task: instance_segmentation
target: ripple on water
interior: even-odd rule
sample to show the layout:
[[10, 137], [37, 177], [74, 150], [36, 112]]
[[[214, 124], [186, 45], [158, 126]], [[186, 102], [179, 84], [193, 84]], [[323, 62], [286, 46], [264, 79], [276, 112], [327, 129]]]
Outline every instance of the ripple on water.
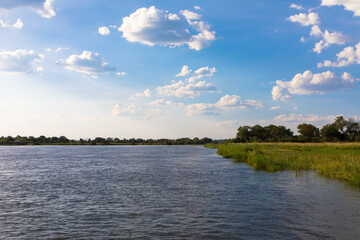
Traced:
[[66, 146], [52, 147], [40, 146], [35, 147], [0, 147], [0, 239], [252, 239], [349, 239], [360, 238], [360, 191], [343, 183], [320, 177], [311, 172], [303, 172], [299, 174], [289, 171], [277, 173], [268, 173], [254, 170], [245, 164], [235, 164], [216, 155], [216, 150], [206, 149], [199, 146]]

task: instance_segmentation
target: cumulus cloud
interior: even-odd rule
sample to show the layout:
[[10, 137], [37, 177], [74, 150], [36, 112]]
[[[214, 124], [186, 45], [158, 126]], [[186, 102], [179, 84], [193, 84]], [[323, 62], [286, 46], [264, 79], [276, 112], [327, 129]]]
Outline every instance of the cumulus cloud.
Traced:
[[244, 108], [255, 107], [257, 108], [262, 107], [262, 103], [260, 101], [252, 100], [248, 100], [242, 101], [240, 96], [234, 95], [225, 95], [215, 104], [217, 107], [225, 109]]
[[185, 109], [187, 113], [188, 116], [195, 115], [220, 115], [219, 109], [213, 104], [203, 103], [197, 103], [195, 104], [191, 104], [187, 105]]
[[201, 10], [201, 7], [199, 6], [195, 6], [194, 9], [197, 10]]
[[21, 19], [20, 18], [13, 24], [11, 24], [7, 21], [3, 21], [5, 20], [0, 19], [0, 26], [4, 28], [22, 29], [24, 26], [24, 25]]
[[343, 6], [346, 10], [354, 12], [355, 17], [356, 16], [360, 16], [360, 2], [356, 0], [322, 0], [321, 6]]
[[201, 92], [214, 92], [218, 89], [211, 83], [207, 83], [206, 81], [202, 81], [195, 83], [186, 83], [182, 81], [179, 81], [172, 84], [156, 88], [157, 95], [158, 94], [164, 96], [172, 96], [182, 98], [194, 98], [195, 96], [199, 96]]
[[0, 1], [0, 9], [10, 9], [24, 7], [28, 7], [34, 10], [43, 17], [46, 18], [50, 18], [56, 16], [56, 12], [54, 10], [53, 3], [54, 5], [54, 0], [13, 0], [9, 1]]
[[302, 73], [296, 74], [294, 78], [290, 81], [285, 81], [277, 80], [276, 83], [272, 90], [272, 96], [273, 100], [280, 100], [284, 101], [288, 99], [293, 95], [318, 94], [323, 94], [327, 92], [331, 92], [339, 90], [353, 87], [356, 83], [356, 79], [350, 74], [345, 71], [341, 77], [336, 76], [336, 74], [330, 71], [327, 71], [322, 73], [314, 74], [309, 70]]
[[199, 81], [203, 78], [213, 76], [216, 71], [216, 68], [203, 67], [198, 69], [194, 72], [186, 65], [184, 65], [181, 70], [182, 71], [175, 76], [178, 77], [183, 77], [187, 76], [191, 74], [192, 75], [184, 80], [177, 81], [177, 82], [173, 80], [171, 84], [163, 86], [156, 88], [156, 91], [158, 95], [171, 97], [170, 96], [182, 98], [193, 98], [200, 95], [201, 92], [214, 92], [218, 89], [213, 84], [205, 81]]
[[98, 53], [93, 53], [90, 51], [83, 51], [81, 55], [72, 55], [67, 58], [66, 60], [62, 59], [56, 62], [58, 64], [64, 66], [68, 69], [74, 71], [89, 74], [95, 74], [106, 73], [115, 72], [116, 68], [111, 66], [106, 62], [103, 59]]
[[317, 124], [324, 123], [332, 122], [336, 117], [337, 116], [321, 116], [313, 114], [300, 114], [292, 113], [288, 115], [284, 114], [275, 117], [274, 120], [278, 122], [283, 122], [306, 123], [313, 123]]
[[18, 74], [25, 74], [35, 72], [37, 68], [34, 66], [36, 62], [40, 62], [44, 60], [44, 56], [43, 54], [39, 54], [32, 50], [24, 50], [18, 49], [20, 50], [10, 51], [6, 51], [0, 52], [0, 70], [1, 72]]
[[143, 92], [135, 94], [136, 97], [150, 97], [151, 96], [151, 92], [150, 89], [147, 89], [143, 91]]
[[308, 14], [304, 13], [296, 14], [298, 15], [293, 15], [288, 18], [289, 21], [293, 22], [297, 22], [304, 26], [315, 25], [316, 25], [320, 24], [320, 20], [318, 14], [319, 13], [315, 13], [311, 12]]
[[331, 45], [335, 44], [339, 45], [343, 45], [351, 39], [339, 32], [334, 32], [330, 33], [327, 29], [323, 34], [318, 26], [316, 27], [314, 26], [311, 31], [310, 35], [315, 36], [322, 36], [323, 38], [324, 39], [315, 44], [315, 46], [313, 49], [313, 51], [319, 54], [323, 51], [322, 50], [327, 48]]
[[99, 34], [104, 35], [109, 35], [111, 32], [108, 27], [104, 26], [103, 27], [99, 27], [98, 32]]
[[183, 108], [185, 106], [184, 103], [178, 102], [174, 102], [169, 100], [163, 99], [157, 99], [157, 100], [150, 102], [149, 105], [160, 106], [167, 106], [179, 108]]
[[227, 111], [243, 109], [252, 108], [257, 108], [262, 107], [262, 103], [260, 101], [254, 100], [246, 100], [242, 101], [240, 96], [234, 95], [226, 95], [222, 97], [221, 97], [219, 101], [214, 104], [206, 103], [201, 103], [191, 104], [186, 106], [187, 115], [193, 115], [197, 114], [202, 115], [219, 115], [221, 111]]
[[313, 25], [310, 33], [310, 36], [322, 36], [323, 34], [323, 33], [318, 25]]
[[113, 116], [117, 116], [121, 114], [135, 116], [135, 115], [139, 115], [142, 111], [142, 108], [138, 106], [134, 103], [129, 104], [124, 106], [119, 103], [116, 103], [113, 107], [111, 112]]
[[322, 63], [318, 63], [318, 67], [343, 67], [348, 66], [352, 64], [360, 64], [360, 42], [354, 47], [350, 46], [343, 49], [344, 50], [340, 52], [336, 55], [337, 57], [337, 61], [333, 62], [329, 60], [326, 60]]
[[188, 20], [199, 20], [203, 17], [201, 15], [191, 11], [187, 10], [181, 10], [180, 13]]
[[[152, 46], [157, 45], [173, 47], [187, 45], [191, 49], [200, 50], [206, 47], [210, 46], [210, 42], [215, 40], [215, 31], [210, 31], [210, 25], [202, 21], [193, 21], [201, 18], [201, 15], [185, 10], [181, 11], [182, 19], [179, 14], [170, 13], [167, 11], [157, 9], [153, 6], [149, 8], [141, 8], [137, 10], [129, 16], [124, 18], [122, 25], [117, 29], [122, 32], [122, 37], [131, 42], [139, 42], [146, 45]], [[193, 34], [189, 29], [190, 28], [198, 32]]]
[[183, 77], [188, 75], [193, 71], [188, 67], [190, 66], [184, 65], [181, 70], [182, 71], [175, 76], [178, 77]]
[[304, 10], [304, 7], [303, 6], [292, 3], [290, 6], [290, 8], [293, 8], [299, 10]]
[[195, 82], [195, 81], [205, 77], [209, 77], [213, 76], [216, 71], [216, 68], [214, 67], [211, 68], [206, 66], [207, 67], [202, 67], [196, 70], [191, 77], [187, 78], [186, 81], [191, 82]]

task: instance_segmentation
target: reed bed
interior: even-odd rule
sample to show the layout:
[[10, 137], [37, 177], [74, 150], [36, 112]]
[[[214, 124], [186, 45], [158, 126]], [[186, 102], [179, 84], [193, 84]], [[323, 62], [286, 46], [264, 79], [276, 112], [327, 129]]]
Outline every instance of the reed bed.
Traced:
[[323, 176], [344, 181], [360, 187], [360, 143], [243, 143], [230, 143], [228, 144], [223, 144], [207, 146], [205, 147], [218, 148], [218, 154], [226, 158], [231, 158], [238, 162], [244, 162], [258, 169], [272, 172], [276, 171], [289, 170], [304, 171], [312, 170]]

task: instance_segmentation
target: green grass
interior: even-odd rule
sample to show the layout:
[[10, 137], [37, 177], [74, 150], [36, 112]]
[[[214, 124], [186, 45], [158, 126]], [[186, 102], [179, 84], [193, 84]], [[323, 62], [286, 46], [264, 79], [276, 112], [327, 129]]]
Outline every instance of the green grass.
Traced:
[[218, 148], [218, 154], [226, 158], [231, 158], [238, 162], [245, 162], [257, 169], [273, 172], [285, 170], [294, 170], [298, 171], [305, 170], [312, 170], [323, 176], [344, 181], [360, 187], [360, 143], [311, 143], [307, 144], [301, 143], [253, 143], [239, 144], [234, 143], [230, 144], [223, 144], [207, 146], [205, 147]]

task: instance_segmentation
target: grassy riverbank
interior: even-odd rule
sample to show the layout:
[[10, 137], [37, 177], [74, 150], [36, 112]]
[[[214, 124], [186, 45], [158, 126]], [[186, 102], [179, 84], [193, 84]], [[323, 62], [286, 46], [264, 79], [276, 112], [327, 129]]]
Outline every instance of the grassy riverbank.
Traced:
[[298, 171], [303, 170], [313, 170], [321, 175], [331, 178], [338, 179], [360, 187], [360, 143], [310, 143], [306, 144], [294, 143], [247, 143], [245, 144], [237, 143], [231, 144], [223, 144], [217, 145], [211, 144], [205, 146], [211, 148], [218, 148], [218, 154], [226, 158], [231, 158], [238, 162], [245, 162], [257, 169], [268, 171], [294, 170]]

